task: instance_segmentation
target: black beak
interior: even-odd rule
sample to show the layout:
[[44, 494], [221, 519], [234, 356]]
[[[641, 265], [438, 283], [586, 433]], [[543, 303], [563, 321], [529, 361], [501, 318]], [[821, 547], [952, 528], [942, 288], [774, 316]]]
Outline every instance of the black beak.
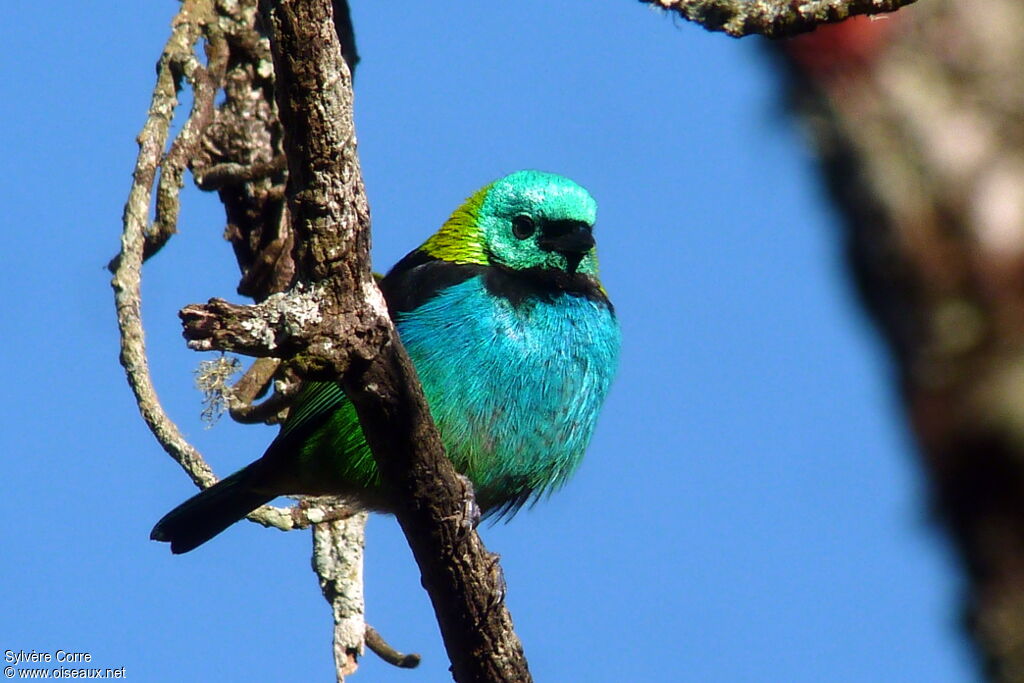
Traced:
[[591, 226], [580, 222], [561, 221], [559, 222], [552, 222], [544, 226], [543, 233], [537, 240], [537, 244], [542, 250], [559, 252], [564, 255], [568, 262], [570, 273], [575, 273], [576, 269], [583, 258], [595, 245]]

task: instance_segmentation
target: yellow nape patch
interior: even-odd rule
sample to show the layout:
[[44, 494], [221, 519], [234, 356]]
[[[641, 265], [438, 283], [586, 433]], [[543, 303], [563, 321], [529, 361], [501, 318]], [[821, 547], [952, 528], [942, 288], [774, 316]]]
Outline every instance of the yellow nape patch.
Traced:
[[476, 192], [454, 211], [448, 220], [419, 249], [436, 258], [455, 263], [485, 265], [489, 263], [485, 247], [483, 229], [478, 223], [479, 211], [491, 187], [490, 183]]

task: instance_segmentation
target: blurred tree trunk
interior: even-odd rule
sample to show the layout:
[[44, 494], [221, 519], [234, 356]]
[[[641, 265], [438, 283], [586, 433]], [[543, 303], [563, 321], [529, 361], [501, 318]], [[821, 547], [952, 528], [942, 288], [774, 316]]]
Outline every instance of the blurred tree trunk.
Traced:
[[1024, 5], [1018, 0], [928, 0], [881, 19], [859, 18], [774, 45], [784, 56], [793, 108], [815, 144], [831, 195], [842, 215], [849, 263], [865, 305], [891, 350], [907, 412], [931, 486], [935, 510], [956, 548], [969, 580], [964, 619], [992, 681], [1024, 681]]

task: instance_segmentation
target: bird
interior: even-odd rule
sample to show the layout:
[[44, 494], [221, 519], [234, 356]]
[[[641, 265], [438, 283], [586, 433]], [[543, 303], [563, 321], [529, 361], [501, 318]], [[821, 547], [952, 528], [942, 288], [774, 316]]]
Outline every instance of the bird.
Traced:
[[[506, 518], [563, 486], [581, 462], [617, 368], [621, 334], [614, 308], [599, 278], [594, 235], [597, 205], [588, 191], [563, 175], [523, 169], [483, 186], [462, 203], [432, 236], [398, 262], [379, 283], [391, 317], [421, 381], [423, 392], [449, 459], [457, 471], [471, 482], [482, 517]], [[182, 503], [158, 521], [150, 538], [169, 543], [173, 554], [188, 552], [217, 535], [255, 509], [281, 495], [343, 495], [367, 510], [389, 512], [389, 502], [351, 401], [337, 382], [313, 381], [302, 386], [281, 429], [262, 457]]]

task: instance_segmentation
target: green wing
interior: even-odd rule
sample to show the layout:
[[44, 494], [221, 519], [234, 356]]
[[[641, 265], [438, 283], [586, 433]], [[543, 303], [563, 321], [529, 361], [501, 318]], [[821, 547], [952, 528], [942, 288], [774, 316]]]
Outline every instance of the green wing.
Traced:
[[[370, 493], [369, 489], [379, 489], [380, 479], [375, 462], [363, 435], [355, 408], [337, 382], [306, 382], [293, 402], [289, 416], [264, 456], [291, 465], [284, 467], [296, 475], [303, 489], [307, 491]], [[422, 252], [414, 251], [393, 268], [387, 277], [374, 273], [390, 305], [394, 298], [395, 290], [407, 284], [401, 277], [420, 264], [437, 262]]]
[[268, 450], [268, 455], [280, 456], [298, 466], [296, 474], [304, 491], [324, 493], [366, 492], [379, 487], [380, 479], [373, 457], [365, 441], [354, 406], [336, 382], [309, 382], [302, 388], [280, 433]]
[[342, 388], [336, 382], [307, 382], [301, 389], [292, 406], [288, 417], [282, 428], [279, 438], [293, 436], [316, 429], [338, 409], [344, 404], [350, 403]]

